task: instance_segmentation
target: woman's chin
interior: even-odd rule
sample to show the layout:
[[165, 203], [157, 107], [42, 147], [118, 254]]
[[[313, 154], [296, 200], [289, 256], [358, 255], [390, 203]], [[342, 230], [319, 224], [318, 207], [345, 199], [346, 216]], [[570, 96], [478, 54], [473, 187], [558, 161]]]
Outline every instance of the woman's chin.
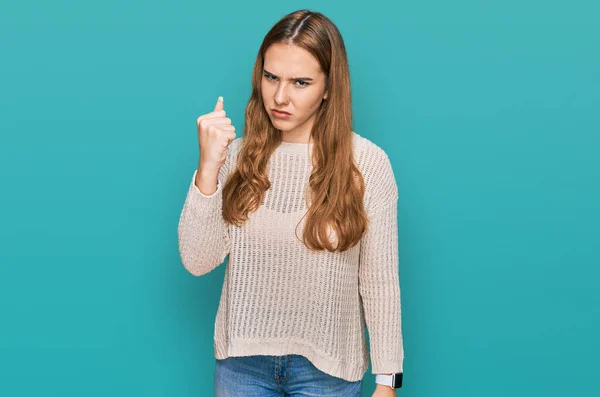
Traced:
[[294, 127], [289, 125], [288, 124], [285, 120], [282, 120], [273, 118], [272, 121], [273, 126], [278, 129], [282, 131], [287, 131], [292, 129]]

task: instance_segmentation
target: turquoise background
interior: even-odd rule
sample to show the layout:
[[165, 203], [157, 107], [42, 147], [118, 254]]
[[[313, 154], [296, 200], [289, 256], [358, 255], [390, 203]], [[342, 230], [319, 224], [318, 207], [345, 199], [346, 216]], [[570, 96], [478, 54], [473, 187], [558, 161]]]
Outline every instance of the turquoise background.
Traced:
[[[0, 15], [1, 75], [0, 194], [0, 396], [206, 396], [213, 394], [213, 328], [225, 265], [198, 279], [185, 271], [179, 259], [176, 231], [178, 219], [198, 156], [195, 118], [212, 110], [219, 94], [241, 137], [253, 63], [265, 32], [282, 16], [301, 7], [323, 12], [335, 22], [344, 36], [351, 67], [355, 131], [383, 147], [391, 158], [400, 191], [399, 214], [405, 379], [399, 396], [598, 396], [600, 237], [600, 46], [599, 3], [591, 1], [447, 1], [393, 2], [328, 1], [250, 2], [69, 1], [4, 3]], [[371, 396], [375, 386], [370, 367], [364, 379], [363, 396]]]

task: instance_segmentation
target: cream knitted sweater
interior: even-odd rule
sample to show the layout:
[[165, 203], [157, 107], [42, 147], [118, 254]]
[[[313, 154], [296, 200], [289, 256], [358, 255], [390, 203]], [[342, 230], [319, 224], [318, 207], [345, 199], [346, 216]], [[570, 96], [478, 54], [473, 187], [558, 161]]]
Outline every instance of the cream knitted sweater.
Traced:
[[[222, 188], [229, 173], [234, 170], [237, 154], [244, 138], [239, 136], [229, 146], [227, 160], [219, 172], [217, 190], [211, 195], [203, 195], [195, 185], [195, 170], [190, 184], [178, 225], [179, 250], [183, 266], [193, 275], [200, 276], [212, 271], [229, 255], [214, 327], [214, 350], [216, 360], [231, 356], [299, 354], [309, 359], [317, 368], [331, 375], [351, 381], [361, 380], [368, 368], [370, 355], [373, 374], [402, 372], [404, 353], [402, 342], [397, 220], [398, 189], [389, 159], [383, 149], [355, 132], [353, 136], [356, 163], [365, 180], [364, 204], [371, 223], [359, 244], [343, 253], [309, 251], [296, 236], [301, 239], [306, 210], [304, 195], [312, 167], [309, 154], [314, 144], [282, 142], [273, 154], [269, 163], [268, 173], [271, 186], [258, 210], [249, 214], [249, 219], [240, 227], [227, 225], [222, 218]], [[366, 343], [365, 325], [369, 331], [370, 353]]]

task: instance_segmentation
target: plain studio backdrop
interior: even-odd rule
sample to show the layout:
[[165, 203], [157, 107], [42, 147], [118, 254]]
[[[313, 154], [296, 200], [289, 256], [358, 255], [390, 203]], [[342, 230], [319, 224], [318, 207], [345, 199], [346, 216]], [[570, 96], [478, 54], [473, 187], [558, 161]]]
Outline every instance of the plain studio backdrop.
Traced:
[[[213, 345], [214, 321], [226, 263], [200, 279], [186, 272], [177, 251], [177, 222], [199, 154], [195, 119], [212, 110], [219, 94], [224, 96], [226, 110], [241, 137], [252, 67], [263, 36], [279, 18], [302, 7], [322, 12], [338, 25], [347, 47], [351, 70], [355, 131], [382, 147], [391, 159], [400, 192], [398, 216], [405, 376], [399, 395], [421, 397], [598, 396], [600, 236], [600, 33], [598, 1], [503, 1], [349, 2], [340, 0], [272, 2], [44, 1], [3, 4], [0, 16], [0, 134], [0, 396], [211, 396], [214, 368]], [[370, 366], [364, 379], [363, 396], [370, 396], [375, 386]]]

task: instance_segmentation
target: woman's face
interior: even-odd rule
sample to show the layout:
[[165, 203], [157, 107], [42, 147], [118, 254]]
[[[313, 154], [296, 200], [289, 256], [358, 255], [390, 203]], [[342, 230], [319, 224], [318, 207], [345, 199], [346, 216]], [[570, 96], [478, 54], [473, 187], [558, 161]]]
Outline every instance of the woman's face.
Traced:
[[[263, 103], [274, 127], [282, 131], [284, 141], [293, 142], [307, 142], [318, 110], [323, 99], [328, 97], [325, 91], [325, 75], [321, 70], [318, 61], [307, 51], [297, 46], [280, 43], [274, 43], [266, 50], [261, 86]], [[277, 117], [273, 109], [289, 113], [290, 115], [283, 118]]]

